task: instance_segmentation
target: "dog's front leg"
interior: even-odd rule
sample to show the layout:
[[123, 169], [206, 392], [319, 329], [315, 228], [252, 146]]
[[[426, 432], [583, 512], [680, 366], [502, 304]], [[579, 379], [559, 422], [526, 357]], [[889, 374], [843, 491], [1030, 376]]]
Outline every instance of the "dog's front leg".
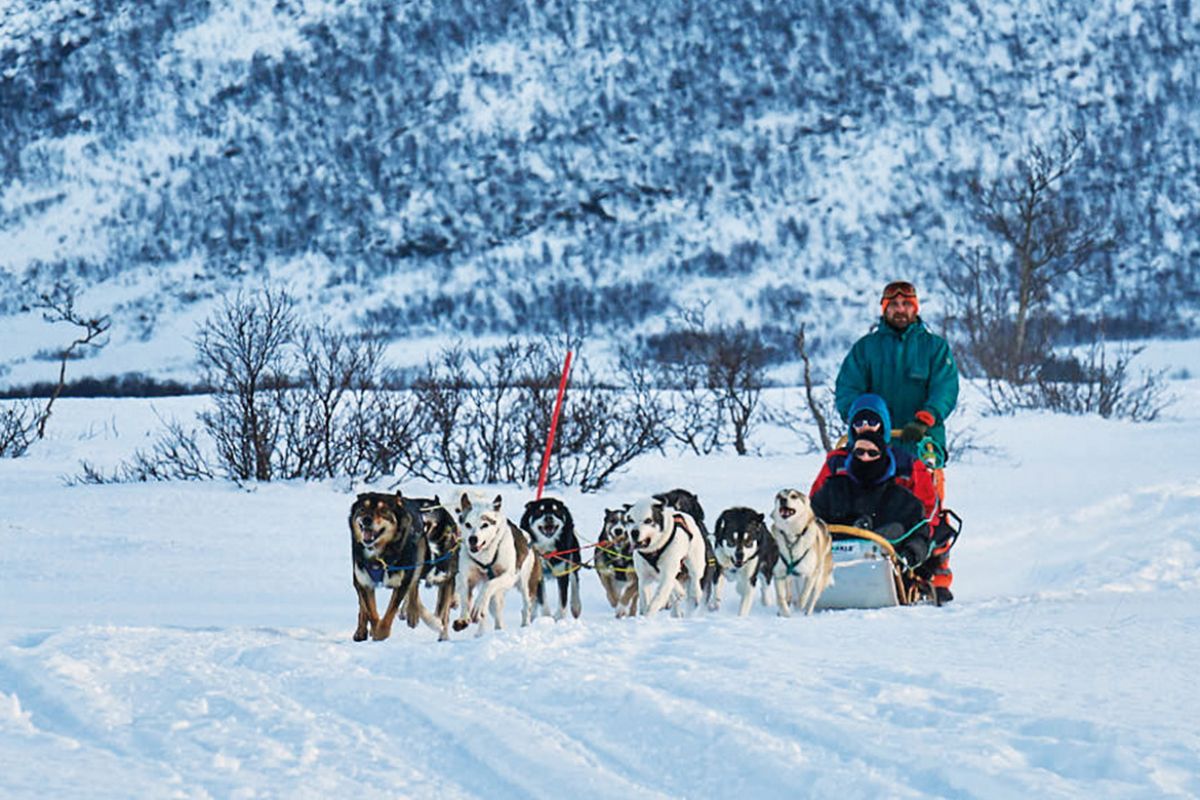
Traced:
[[608, 575], [602, 572], [597, 568], [597, 575], [605, 591], [607, 599], [614, 611], [617, 612], [617, 616], [621, 617], [619, 605], [621, 602], [621, 596], [617, 590], [617, 583], [614, 576]]
[[719, 611], [723, 596], [725, 585], [727, 581], [724, 567], [717, 567], [712, 595], [708, 605], [708, 610], [714, 612]]
[[492, 614], [491, 612], [492, 625], [495, 630], [503, 630], [503, 625], [504, 609], [506, 604], [507, 590], [501, 589], [493, 594], [491, 605]]
[[560, 622], [566, 615], [567, 608], [569, 597], [569, 593], [570, 577], [575, 573], [571, 573], [555, 577], [555, 582], [557, 583], [559, 604], [554, 616], [555, 620]]
[[773, 596], [771, 591], [773, 575], [769, 573], [764, 573], [759, 576], [761, 580], [760, 587], [760, 601], [764, 607], [768, 607], [772, 604]]
[[570, 609], [573, 618], [578, 619], [581, 615], [582, 608], [581, 606], [579, 569], [575, 569], [568, 577], [570, 597]]
[[380, 620], [376, 623], [372, 632], [372, 638], [376, 641], [382, 641], [388, 639], [396, 615], [407, 588], [402, 583], [402, 586], [393, 588], [387, 609]]
[[358, 599], [358, 613], [357, 626], [353, 637], [353, 641], [363, 641], [368, 638], [371, 628], [375, 626], [378, 620], [378, 615], [375, 600], [375, 588], [365, 588], [356, 581], [354, 583]]
[[778, 615], [784, 617], [790, 617], [791, 613], [789, 591], [791, 581], [789, 576], [785, 574], [781, 576], [777, 574], [775, 579], [776, 597], [778, 609]]
[[[648, 603], [645, 611], [646, 615], [652, 615], [662, 610], [670, 600], [673, 592], [680, 586], [677, 577], [683, 560], [681, 556], [667, 559], [665, 565], [660, 558], [659, 572], [662, 577], [653, 598]], [[644, 601], [647, 596], [643, 595]]]
[[465, 630], [469, 626], [470, 622], [471, 597], [473, 585], [465, 569], [459, 572], [456, 581], [456, 595], [458, 599], [459, 611], [459, 617], [453, 624], [454, 630], [459, 631]]
[[748, 616], [751, 608], [754, 596], [755, 588], [750, 582], [749, 576], [753, 574], [750, 568], [751, 564], [748, 563], [743, 565], [739, 575], [738, 585], [740, 597], [739, 616], [743, 617]]

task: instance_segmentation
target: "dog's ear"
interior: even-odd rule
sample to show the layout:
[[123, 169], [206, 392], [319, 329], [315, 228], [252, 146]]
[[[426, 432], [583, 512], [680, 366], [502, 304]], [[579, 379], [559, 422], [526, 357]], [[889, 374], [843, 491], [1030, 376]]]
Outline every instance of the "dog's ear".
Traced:
[[754, 512], [755, 518], [759, 523], [765, 523], [765, 516], [762, 512], [756, 511]]
[[526, 502], [525, 504], [525, 508], [528, 509], [532, 507], [539, 502], [536, 499], [535, 500], [531, 500]]
[[465, 512], [471, 509], [472, 506], [468, 492], [464, 490], [460, 495], [460, 511]]
[[432, 499], [432, 505], [440, 505], [441, 503], [439, 495], [435, 493]]
[[501, 511], [502, 505], [502, 497], [499, 493], [493, 500], [493, 510], [497, 512]]

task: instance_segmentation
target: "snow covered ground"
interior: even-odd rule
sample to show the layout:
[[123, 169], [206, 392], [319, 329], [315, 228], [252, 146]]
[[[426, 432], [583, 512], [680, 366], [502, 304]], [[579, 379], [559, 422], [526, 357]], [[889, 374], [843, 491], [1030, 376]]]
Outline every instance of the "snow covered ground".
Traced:
[[[783, 620], [761, 605], [739, 620], [729, 599], [718, 614], [613, 620], [594, 574], [585, 573], [583, 618], [519, 628], [519, 600], [509, 599], [505, 631], [438, 644], [432, 630], [398, 627], [389, 642], [352, 643], [356, 604], [350, 581], [346, 484], [271, 484], [247, 491], [225, 483], [66, 486], [82, 458], [109, 467], [148, 442], [158, 414], [189, 416], [196, 399], [59, 401], [47, 440], [22, 459], [0, 461], [0, 797], [254, 797], [839, 797], [1200, 797], [1200, 706], [1193, 678], [1200, 658], [1200, 379], [1174, 381], [1180, 400], [1160, 422], [1144, 425], [1036, 414], [1004, 419], [963, 416], [999, 453], [970, 455], [948, 471], [948, 497], [967, 522], [954, 556], [956, 601], [948, 607], [832, 612]], [[761, 457], [646, 458], [600, 495], [565, 494], [586, 540], [593, 541], [604, 508], [649, 491], [684, 486], [697, 490], [711, 519], [733, 503], [765, 508], [784, 485], [806, 489], [820, 462], [764, 435]], [[514, 504], [529, 498], [528, 489], [498, 487]]]

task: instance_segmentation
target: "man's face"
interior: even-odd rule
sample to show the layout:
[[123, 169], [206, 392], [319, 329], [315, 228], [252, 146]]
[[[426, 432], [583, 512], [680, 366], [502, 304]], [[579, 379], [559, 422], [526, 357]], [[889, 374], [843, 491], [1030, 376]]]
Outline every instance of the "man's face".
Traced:
[[889, 301], [884, 312], [884, 316], [887, 323], [898, 330], [904, 330], [915, 320], [917, 308], [911, 297], [899, 295]]

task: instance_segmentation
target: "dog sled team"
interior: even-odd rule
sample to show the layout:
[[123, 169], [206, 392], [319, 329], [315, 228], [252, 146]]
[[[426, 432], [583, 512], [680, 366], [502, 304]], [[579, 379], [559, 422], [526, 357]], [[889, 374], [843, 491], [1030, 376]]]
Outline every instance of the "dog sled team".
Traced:
[[[832, 542], [825, 524], [814, 516], [806, 494], [791, 488], [777, 493], [769, 520], [762, 513], [743, 506], [723, 511], [710, 535], [698, 497], [680, 488], [606, 510], [597, 544], [581, 547], [570, 510], [560, 499], [544, 498], [527, 502], [518, 523], [507, 514], [503, 497], [469, 489], [457, 492], [450, 502], [385, 493], [360, 493], [350, 510], [353, 579], [360, 606], [354, 640], [387, 639], [399, 613], [411, 628], [423, 621], [445, 638], [474, 624], [479, 636], [489, 627], [502, 628], [507, 593], [515, 587], [522, 602], [521, 623], [526, 625], [539, 615], [581, 616], [580, 573], [586, 568], [596, 572], [616, 617], [654, 614], [669, 608], [677, 616], [700, 608], [719, 610], [726, 583], [736, 583], [740, 597], [738, 613], [748, 615], [757, 590], [765, 603], [774, 601], [783, 617], [795, 610], [810, 614], [833, 576]], [[380, 614], [375, 597], [376, 588], [392, 589], [387, 608]], [[431, 607], [422, 599], [421, 586], [434, 590]], [[595, 550], [588, 564], [584, 550]]]
[[[738, 586], [740, 615], [748, 615], [757, 593], [783, 616], [826, 608], [870, 607], [927, 602], [940, 605], [953, 599], [948, 554], [958, 535], [962, 521], [944, 505], [945, 419], [957, 404], [957, 369], [945, 340], [926, 330], [919, 317], [916, 290], [908, 282], [893, 282], [882, 292], [880, 324], [851, 348], [837, 376], [836, 403], [849, 429], [843, 445], [830, 452], [808, 493], [786, 488], [775, 495], [769, 517], [749, 507], [731, 507], [720, 514], [710, 533], [698, 496], [679, 488], [606, 509], [597, 543], [581, 547], [571, 512], [561, 500], [547, 498], [526, 502], [516, 523], [502, 497], [470, 489], [458, 490], [447, 500], [375, 493], [359, 494], [351, 509], [353, 580], [360, 606], [354, 640], [386, 639], [399, 612], [411, 628], [424, 620], [445, 641], [453, 630], [501, 628], [507, 592], [516, 587], [522, 601], [522, 626], [547, 613], [558, 619], [581, 615], [580, 571], [595, 570], [616, 617], [719, 609], [727, 583]], [[375, 603], [375, 588], [393, 589], [383, 615]], [[431, 608], [421, 599], [421, 586], [437, 589]], [[893, 432], [892, 419], [909, 420]]]

